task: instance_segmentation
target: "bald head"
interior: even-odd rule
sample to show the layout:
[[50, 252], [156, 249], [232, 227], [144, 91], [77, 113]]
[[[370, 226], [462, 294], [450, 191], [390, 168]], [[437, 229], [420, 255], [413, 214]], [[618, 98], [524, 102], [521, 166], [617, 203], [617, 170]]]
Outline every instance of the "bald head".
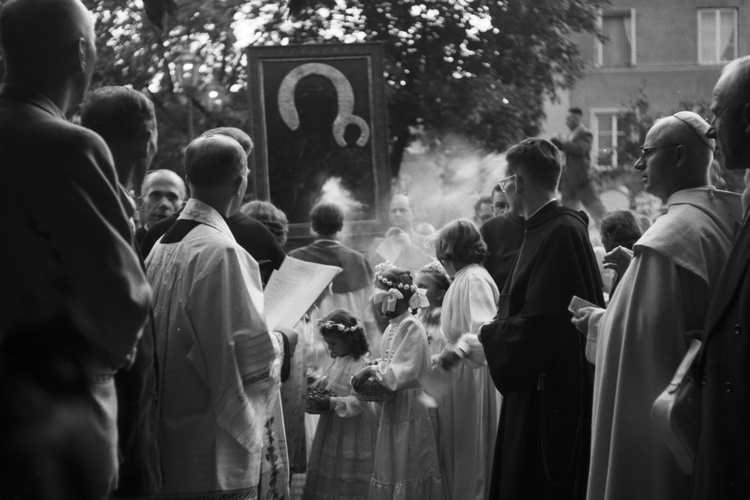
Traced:
[[150, 170], [146, 176], [142, 185], [142, 192], [148, 190], [153, 184], [165, 182], [170, 183], [176, 186], [181, 199], [185, 199], [186, 191], [185, 184], [182, 178], [178, 174], [171, 170], [165, 169]]
[[204, 137], [208, 137], [216, 135], [222, 135], [230, 137], [238, 142], [245, 151], [246, 155], [250, 155], [254, 148], [253, 142], [249, 135], [240, 129], [233, 127], [220, 127], [212, 129], [205, 132], [200, 136]]
[[659, 197], [664, 202], [674, 193], [680, 190], [705, 186], [708, 182], [708, 170], [713, 157], [713, 141], [704, 136], [709, 128], [708, 123], [695, 113], [684, 111], [657, 121], [648, 132], [643, 147], [643, 153], [636, 163], [635, 168], [642, 172], [642, 178], [647, 191]]
[[[687, 111], [683, 111], [657, 121], [649, 132], [661, 144], [672, 143], [684, 146], [688, 152], [687, 163], [703, 170], [707, 170], [713, 157], [714, 141], [705, 137], [710, 125], [701, 117], [695, 113]], [[649, 142], [647, 134], [646, 145]]]
[[47, 69], [51, 71], [62, 71], [70, 61], [67, 55], [78, 52], [81, 39], [93, 42], [93, 21], [85, 6], [78, 0], [10, 0], [4, 4], [0, 13], [0, 43], [6, 55], [6, 64], [10, 70], [21, 71], [43, 62], [50, 64]]
[[230, 182], [239, 175], [247, 167], [247, 157], [241, 145], [235, 140], [225, 135], [219, 134], [211, 136], [203, 136], [194, 140], [188, 145], [185, 155], [185, 162], [186, 174], [191, 186], [210, 186]]
[[745, 169], [750, 168], [750, 55], [735, 60], [725, 66], [713, 92], [711, 107], [714, 117], [708, 136], [716, 139], [725, 167], [732, 169]]
[[79, 0], [8, 0], [0, 12], [0, 42], [5, 54], [5, 82], [18, 84], [45, 94], [64, 114], [81, 102], [90, 83], [96, 59], [95, 35], [91, 16]]
[[728, 97], [731, 105], [736, 106], [741, 106], [745, 103], [750, 102], [750, 56], [744, 56], [744, 57], [736, 59], [729, 63], [724, 67], [719, 81], [724, 81], [729, 87]]
[[142, 186], [139, 210], [142, 224], [148, 229], [155, 223], [173, 214], [181, 209], [186, 195], [186, 189], [184, 181], [174, 172], [165, 168], [148, 172]]
[[243, 148], [237, 141], [225, 135], [219, 135], [200, 137], [194, 140], [188, 145], [185, 155], [185, 165], [187, 178], [193, 197], [211, 206], [221, 214], [227, 217], [232, 216], [239, 208], [247, 188], [247, 157]]

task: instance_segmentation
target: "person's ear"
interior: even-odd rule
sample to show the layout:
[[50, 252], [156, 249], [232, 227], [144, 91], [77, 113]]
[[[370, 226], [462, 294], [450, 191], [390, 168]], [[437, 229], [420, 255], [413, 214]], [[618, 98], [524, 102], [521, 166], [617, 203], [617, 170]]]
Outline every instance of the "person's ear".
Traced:
[[183, 206], [185, 202], [186, 202], [193, 190], [191, 183], [191, 181], [186, 173], [185, 178], [185, 187], [187, 191], [182, 198], [181, 204], [182, 202]]
[[686, 147], [683, 145], [678, 145], [675, 150], [676, 165], [678, 168], [684, 166], [687, 161], [687, 157], [688, 153]]
[[520, 175], [517, 171], [514, 184], [515, 194], [519, 195], [523, 193], [524, 185], [524, 178], [520, 176]]
[[240, 193], [244, 179], [244, 175], [239, 175], [235, 178], [234, 183], [234, 191], [238, 194]]
[[88, 53], [89, 49], [87, 40], [83, 37], [79, 37], [77, 56], [78, 59], [77, 64], [79, 66], [82, 73], [85, 73], [87, 69], [88, 57]]
[[437, 299], [441, 304], [443, 300], [446, 293], [446, 290], [442, 290], [442, 289], [437, 291], [436, 296]]

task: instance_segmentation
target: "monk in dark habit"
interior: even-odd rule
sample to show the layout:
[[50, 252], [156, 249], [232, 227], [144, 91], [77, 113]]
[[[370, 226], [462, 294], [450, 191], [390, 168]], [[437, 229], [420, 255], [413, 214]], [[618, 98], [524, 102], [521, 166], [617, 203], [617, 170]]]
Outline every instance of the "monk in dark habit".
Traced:
[[490, 499], [585, 499], [589, 460], [593, 367], [585, 358], [585, 340], [570, 323], [571, 315], [567, 308], [574, 295], [603, 307], [602, 283], [587, 232], [588, 221], [584, 214], [563, 206], [554, 196], [561, 169], [556, 147], [544, 139], [527, 139], [510, 149], [507, 155], [509, 178], [504, 186], [506, 194], [521, 206], [526, 222], [526, 232], [518, 257], [498, 303], [498, 316], [482, 328], [480, 336], [494, 383], [504, 396], [498, 432], [490, 491]]

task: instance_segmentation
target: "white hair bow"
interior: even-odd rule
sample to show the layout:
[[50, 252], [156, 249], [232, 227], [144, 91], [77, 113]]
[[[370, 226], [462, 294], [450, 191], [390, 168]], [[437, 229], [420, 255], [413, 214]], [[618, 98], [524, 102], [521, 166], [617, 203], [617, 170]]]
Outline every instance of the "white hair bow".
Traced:
[[391, 288], [387, 291], [380, 289], [375, 289], [373, 296], [373, 301], [375, 304], [382, 303], [381, 309], [383, 313], [392, 312], [395, 310], [397, 301], [403, 298], [403, 294], [398, 290], [394, 288]]
[[425, 290], [421, 288], [417, 288], [416, 292], [412, 296], [409, 301], [409, 307], [413, 309], [421, 308], [429, 306], [429, 301], [426, 294]]

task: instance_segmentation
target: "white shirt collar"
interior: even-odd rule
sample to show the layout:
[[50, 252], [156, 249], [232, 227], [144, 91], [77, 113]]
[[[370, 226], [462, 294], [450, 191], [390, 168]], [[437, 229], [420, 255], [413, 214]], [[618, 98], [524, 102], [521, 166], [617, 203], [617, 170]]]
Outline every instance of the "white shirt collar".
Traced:
[[184, 209], [177, 220], [193, 220], [214, 228], [233, 240], [234, 238], [224, 218], [211, 206], [197, 199], [191, 198], [186, 202]]

